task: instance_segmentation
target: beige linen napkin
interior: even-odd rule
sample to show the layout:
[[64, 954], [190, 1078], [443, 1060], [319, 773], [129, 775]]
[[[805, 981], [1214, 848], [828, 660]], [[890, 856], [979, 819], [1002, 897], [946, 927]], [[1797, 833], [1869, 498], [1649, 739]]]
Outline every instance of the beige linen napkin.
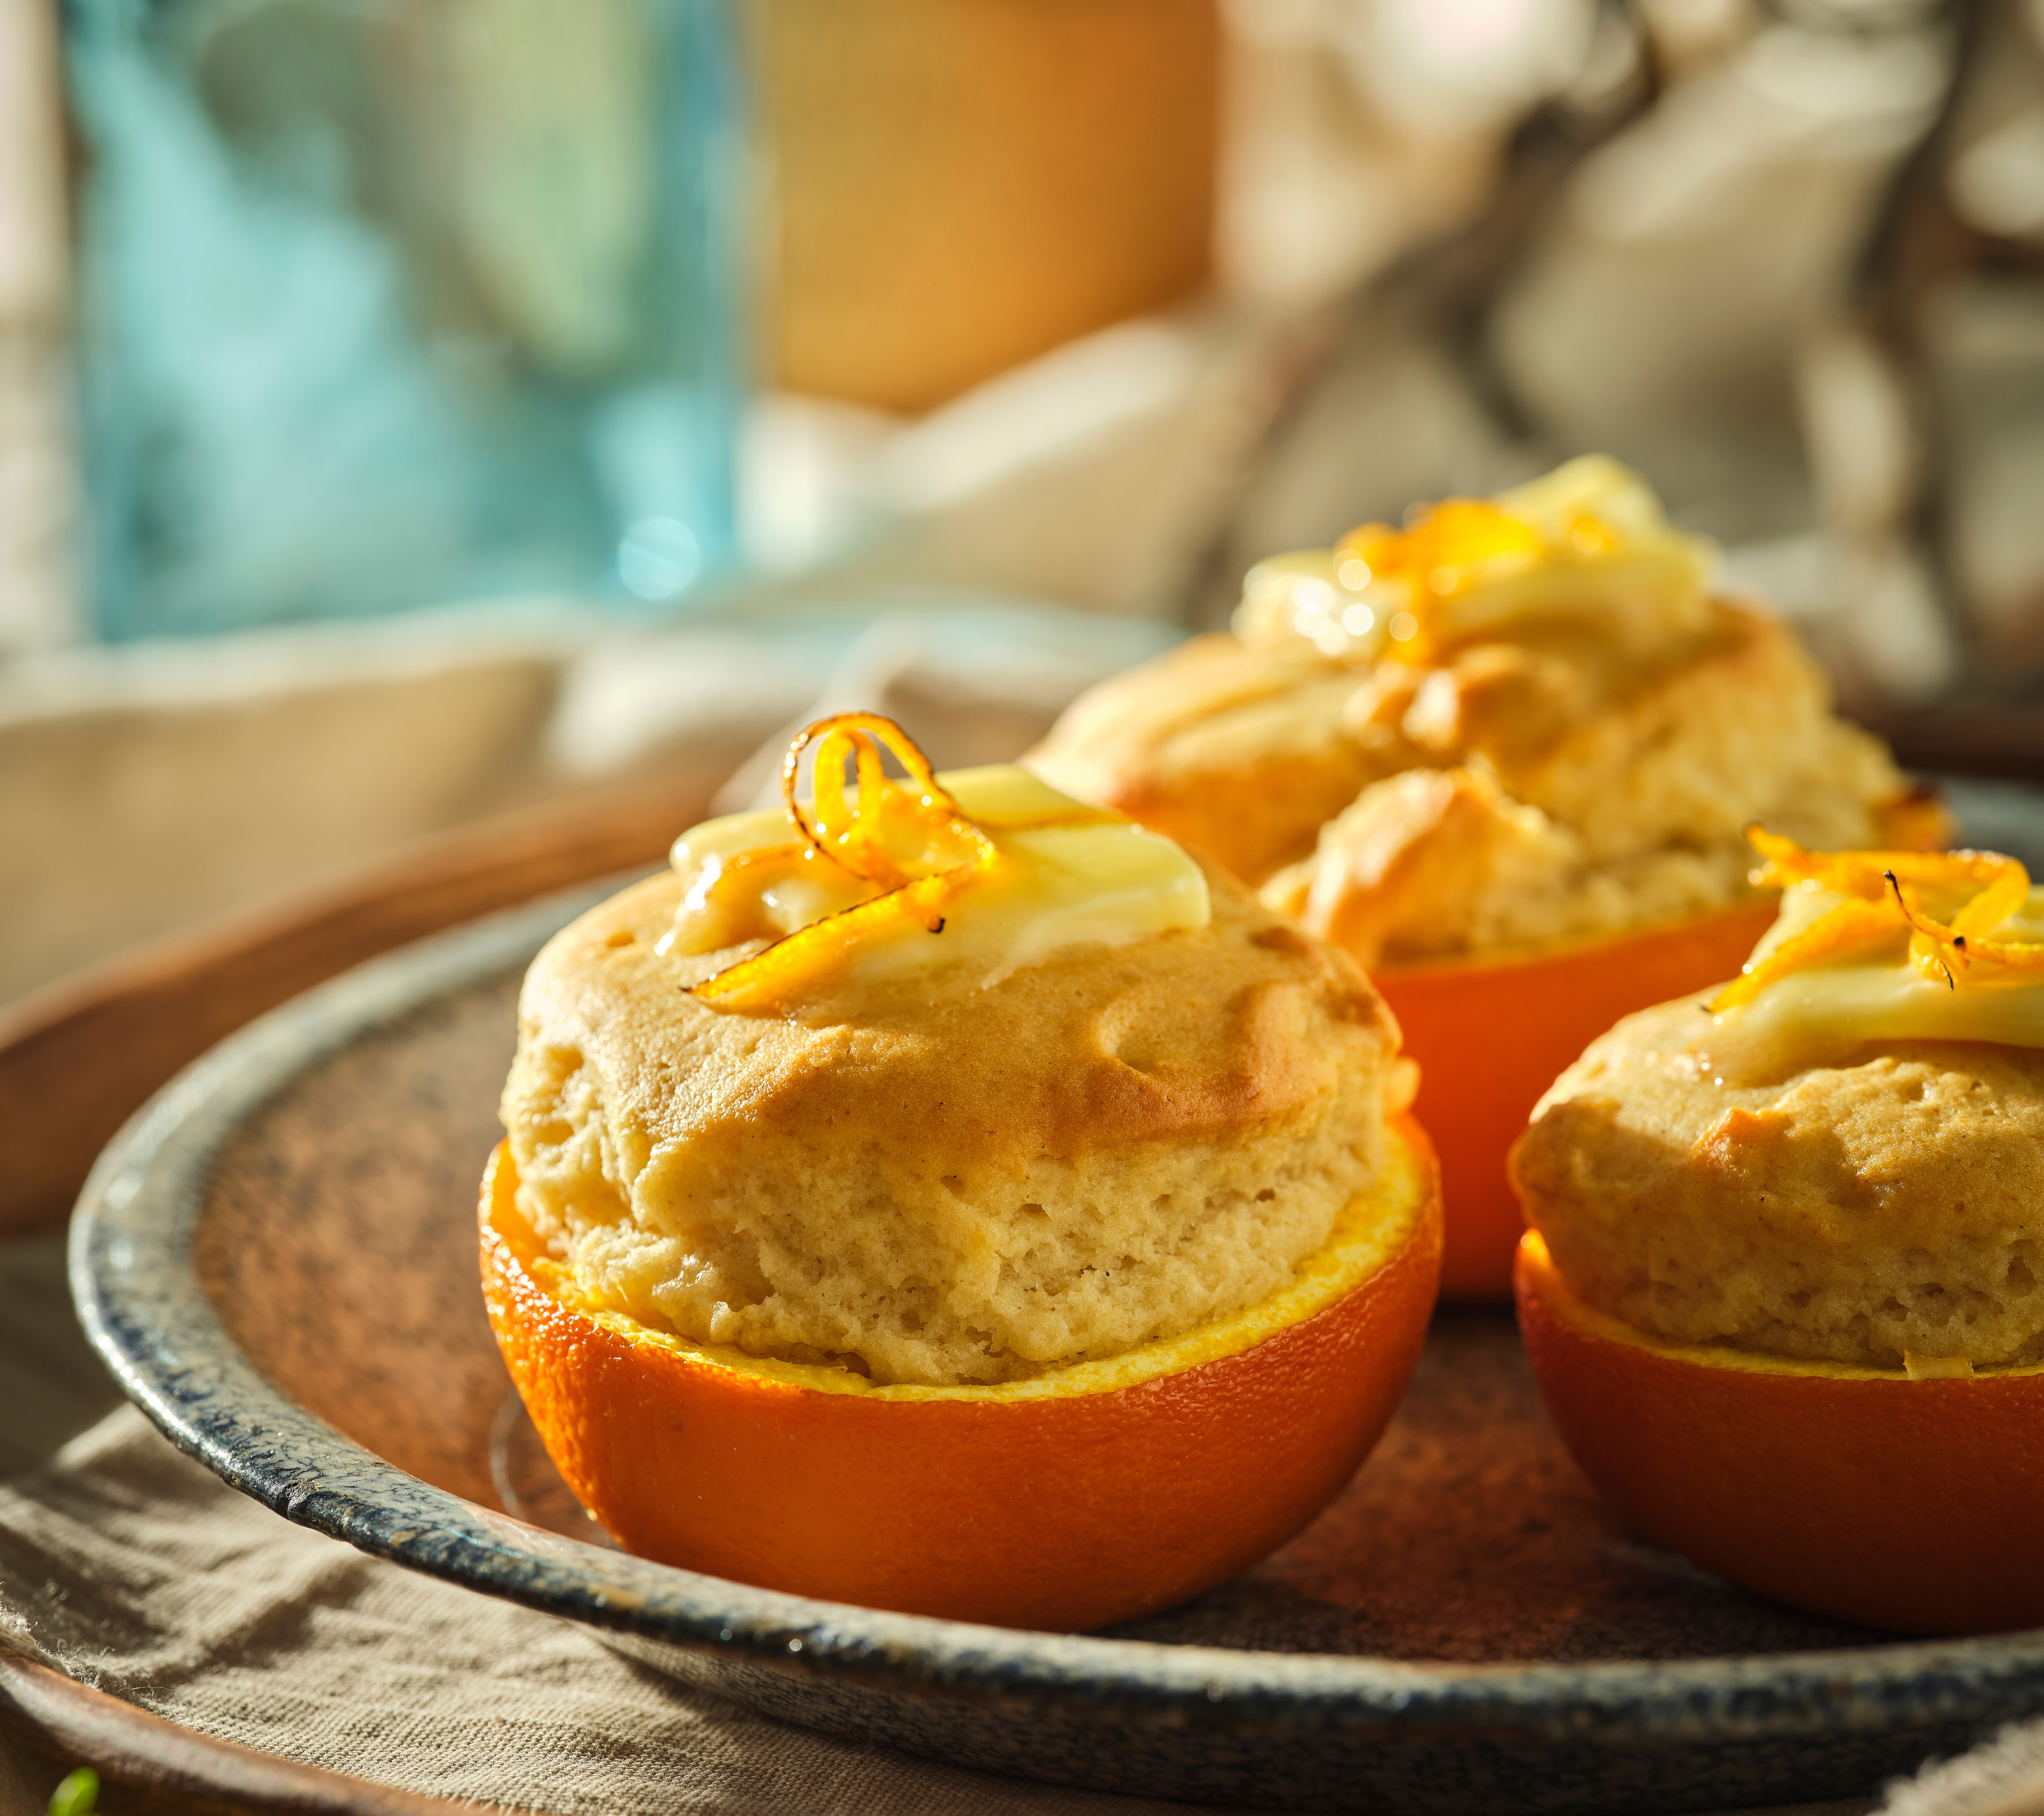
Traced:
[[282, 1756], [421, 1793], [574, 1816], [628, 1810], [650, 1816], [782, 1816], [888, 1812], [888, 1816], [1161, 1816], [1187, 1806], [1024, 1784], [812, 1734], [654, 1676], [607, 1650], [589, 1630], [407, 1572], [287, 1523], [174, 1451], [133, 1409], [122, 1408], [67, 1445], [51, 1464], [0, 1489], [0, 1638], [71, 1675], [198, 1731]]
[[[418, 1793], [564, 1816], [627, 1810], [656, 1816], [1182, 1816], [1192, 1806], [1009, 1780], [797, 1729], [649, 1672], [609, 1651], [590, 1630], [398, 1568], [286, 1522], [175, 1451], [134, 1409], [122, 1405], [49, 1456], [55, 1438], [99, 1413], [113, 1389], [66, 1316], [56, 1241], [0, 1245], [0, 1472], [21, 1471], [0, 1485], [0, 1642], [191, 1729], [279, 1756]], [[1894, 1791], [1891, 1816], [2044, 1816], [2044, 1726], [2024, 1729]], [[1864, 1816], [1874, 1805], [1855, 1799], [1772, 1816]]]
[[[587, 1629], [406, 1572], [286, 1522], [178, 1453], [132, 1408], [121, 1408], [67, 1445], [52, 1463], [0, 1489], [0, 1641], [189, 1728], [264, 1752], [417, 1792], [571, 1816], [622, 1810], [664, 1816], [1164, 1816], [1192, 1806], [1014, 1782], [795, 1729], [642, 1670], [609, 1651]], [[1871, 1806], [1859, 1801], [1798, 1810], [1795, 1816], [1859, 1816]], [[1940, 1805], [1911, 1810], [1911, 1816], [1949, 1816]]]
[[814, 1735], [657, 1676], [611, 1652], [590, 1630], [396, 1568], [286, 1522], [179, 1453], [121, 1398], [79, 1332], [65, 1293], [60, 1237], [0, 1242], [0, 1643], [198, 1732], [277, 1756], [416, 1792], [567, 1816], [627, 1810], [652, 1816], [1165, 1816], [1186, 1806], [1022, 1783]]

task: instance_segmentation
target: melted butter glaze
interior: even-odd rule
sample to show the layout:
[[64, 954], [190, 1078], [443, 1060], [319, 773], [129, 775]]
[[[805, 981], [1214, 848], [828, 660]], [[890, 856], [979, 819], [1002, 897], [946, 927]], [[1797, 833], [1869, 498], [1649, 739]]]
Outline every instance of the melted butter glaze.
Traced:
[[936, 908], [852, 917], [847, 913], [897, 893], [842, 866], [803, 839], [785, 813], [768, 810], [724, 817], [692, 829], [675, 842], [670, 860], [688, 887], [661, 951], [688, 956], [789, 936], [836, 916], [845, 916], [847, 938], [834, 956], [863, 979], [877, 980], [932, 965], [964, 967], [985, 988], [1078, 942], [1126, 943], [1208, 922], [1210, 911], [1204, 875], [1180, 847], [1120, 816], [1085, 807], [1018, 767], [1002, 765], [951, 772], [938, 779], [984, 845], [932, 827], [929, 798], [894, 786], [881, 799], [882, 834], [897, 853], [909, 845], [910, 874], [928, 882], [957, 867]]
[[1300, 635], [1338, 659], [1427, 660], [1463, 643], [1509, 638], [1518, 625], [1555, 619], [1594, 621], [1626, 648], [1643, 650], [1700, 631], [1707, 620], [1706, 589], [1716, 559], [1710, 544], [1672, 529], [1653, 492], [1635, 473], [1608, 457], [1587, 456], [1489, 500], [1450, 499], [1416, 513], [1402, 530], [1372, 523], [1354, 530], [1335, 548], [1273, 556], [1251, 571], [1235, 628], [1249, 642]]
[[[1835, 1059], [1869, 1043], [1909, 1040], [1973, 1041], [2044, 1048], [2044, 975], [2032, 982], [1981, 982], [1961, 974], [1954, 979], [1927, 975], [1910, 952], [1910, 929], [1899, 918], [1887, 943], [1788, 973], [1765, 985], [1747, 1001], [1713, 1014], [1692, 1048], [1705, 1071], [1723, 1068], [1742, 1076], [1779, 1075]], [[1847, 902], [1850, 897], [1807, 881], [1785, 890], [1779, 918], [1755, 948], [1750, 969]], [[2023, 906], [1990, 931], [1998, 940], [2031, 944], [2044, 941], [2044, 889], [2032, 888]]]

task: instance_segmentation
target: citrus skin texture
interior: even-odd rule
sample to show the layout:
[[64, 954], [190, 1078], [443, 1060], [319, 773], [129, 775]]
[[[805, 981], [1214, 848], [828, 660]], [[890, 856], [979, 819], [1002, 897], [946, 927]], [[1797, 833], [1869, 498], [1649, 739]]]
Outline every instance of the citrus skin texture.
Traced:
[[1519, 1250], [1515, 1282], [1521, 1330], [1535, 1375], [1558, 1431], [1585, 1475], [1631, 1526], [1723, 1577], [1794, 1606], [1876, 1628], [1922, 1634], [1979, 1633], [2044, 1626], [2044, 1367], [1998, 1369], [1967, 1378], [1911, 1379], [1901, 1371], [1781, 1360], [1720, 1347], [1666, 1347], [1583, 1303], [1563, 1282], [1538, 1233], [1527, 1232]]
[[1495, 1302], [1512, 1295], [1513, 1256], [1524, 1222], [1507, 1173], [1507, 1156], [1543, 1094], [1593, 1039], [1630, 1012], [1686, 994], [1700, 994], [1735, 975], [1777, 913], [1773, 899], [1589, 942], [1513, 956], [1374, 971], [1372, 978], [1402, 1030], [1402, 1051], [1420, 1064], [1421, 1085], [1416, 1110], [1439, 1151], [1448, 1214], [1441, 1291], [1445, 1299]]
[[762, 1359], [656, 1333], [616, 1312], [583, 1312], [517, 1209], [513, 1165], [501, 1146], [483, 1179], [480, 1222], [484, 1295], [501, 1351], [551, 1456], [585, 1505], [632, 1552], [670, 1564], [812, 1597], [1008, 1626], [1083, 1631], [1172, 1606], [1231, 1577], [1301, 1529], [1339, 1491], [1391, 1418], [1416, 1361], [1435, 1299], [1442, 1234], [1438, 1175], [1425, 1136], [1404, 1118], [1393, 1122], [1385, 1173], [1285, 1289], [1185, 1336], [1016, 1382], [972, 1387], [878, 1386], [847, 1369]]

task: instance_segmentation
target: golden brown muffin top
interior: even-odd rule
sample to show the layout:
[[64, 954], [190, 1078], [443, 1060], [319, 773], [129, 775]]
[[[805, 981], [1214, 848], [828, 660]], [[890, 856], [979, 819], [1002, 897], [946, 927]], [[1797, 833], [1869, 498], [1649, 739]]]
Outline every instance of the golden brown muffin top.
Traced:
[[[1238, 633], [1199, 639], [1083, 697], [1027, 760], [1055, 787], [1109, 805], [1210, 854], [1285, 911], [1374, 965], [1589, 937], [1727, 906], [1745, 895], [1742, 826], [1759, 819], [1818, 845], [1869, 844], [1906, 787], [1877, 742], [1834, 717], [1826, 681], [1786, 625], [1748, 605], [1703, 594], [1674, 602], [1592, 590], [1597, 610], [1546, 609], [1400, 641], [1339, 631], [1339, 614], [1246, 609]], [[1340, 602], [1333, 579], [1304, 570], [1284, 575], [1289, 602], [1304, 588]], [[1699, 586], [1700, 566], [1669, 559], [1665, 587]], [[1331, 576], [1340, 571], [1339, 550], [1318, 560]]]
[[1566, 1277], [1593, 1303], [1637, 1327], [1678, 1341], [1722, 1341], [1782, 1356], [1893, 1367], [1913, 1356], [1990, 1365], [2044, 1358], [2044, 902], [2019, 862], [1993, 853], [1814, 852], [1757, 829], [1752, 840], [1766, 860], [1756, 880], [1783, 890], [1782, 911], [1739, 978], [1705, 1000], [1670, 1003], [1629, 1018], [1594, 1044], [1543, 1097], [1512, 1163], [1524, 1206]]
[[525, 1210], [586, 1303], [694, 1340], [796, 1360], [833, 1360], [879, 1380], [945, 1383], [1007, 1379], [1193, 1329], [1281, 1287], [1383, 1165], [1385, 1116], [1408, 1103], [1414, 1084], [1388, 1012], [1353, 961], [1280, 921], [1232, 879], [1209, 871], [1210, 918], [1120, 945], [1082, 941], [1001, 975], [931, 935], [926, 962], [906, 968], [825, 968], [783, 999], [746, 1009], [713, 1004], [690, 992], [759, 943], [688, 954], [666, 938], [687, 913], [686, 877], [655, 877], [588, 913], [550, 942], [527, 976], [518, 1048], [503, 1104]]
[[982, 990], [972, 971], [936, 963], [928, 971], [874, 981], [826, 979], [805, 991], [799, 1014], [714, 1010], [688, 995], [688, 987], [728, 964], [732, 951], [663, 958], [654, 949], [681, 905], [682, 883], [668, 875], [647, 879], [583, 916], [548, 944], [528, 974], [521, 1021], [544, 1045], [571, 1045], [601, 1064], [613, 1114], [632, 1125], [634, 1146], [708, 1140], [717, 1129], [833, 1132], [922, 1167], [932, 1154], [1002, 1166], [1040, 1152], [1064, 1158], [1130, 1142], [1216, 1137], [1293, 1115], [1326, 1094], [1344, 1067], [1370, 1061], [1395, 1046], [1396, 1029], [1367, 979], [1343, 955], [1284, 925], [1226, 877], [1210, 870], [1213, 921], [1127, 948], [1089, 945]]
[[1981, 1043], [1896, 1042], [1756, 1084], [1719, 1079], [1689, 1050], [1700, 1006], [1685, 1000], [1631, 1016], [1591, 1046], [1545, 1096], [1515, 1154], [1512, 1170], [1531, 1224], [1543, 1234], [1562, 1275], [1586, 1301], [1638, 1329], [1677, 1343], [1722, 1343], [1782, 1356], [1898, 1368], [1906, 1356], [1969, 1358], [1975, 1366], [2044, 1360], [2044, 1052]]

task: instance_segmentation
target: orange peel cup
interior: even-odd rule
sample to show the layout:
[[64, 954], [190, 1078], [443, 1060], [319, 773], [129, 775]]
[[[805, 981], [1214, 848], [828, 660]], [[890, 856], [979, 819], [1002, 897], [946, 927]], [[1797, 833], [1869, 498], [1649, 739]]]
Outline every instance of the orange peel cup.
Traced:
[[[1372, 970], [1372, 978], [1401, 1026], [1403, 1051], [1419, 1062], [1422, 1083], [1416, 1109], [1440, 1151], [1447, 1220], [1441, 1292], [1447, 1299], [1503, 1300], [1512, 1295], [1514, 1256], [1524, 1222], [1508, 1174], [1508, 1153], [1543, 1093], [1596, 1038], [1626, 1015], [1685, 995], [1722, 989], [1713, 1007], [1767, 981], [1746, 970], [1749, 953], [1775, 921], [1778, 902], [1772, 898], [1603, 938], [1512, 956]], [[2010, 861], [1941, 851], [1954, 825], [1935, 793], [1920, 791], [1901, 796], [1881, 810], [1881, 831], [1896, 850], [1869, 856], [1904, 875], [1898, 886], [1877, 864], [1871, 892], [1890, 890], [1907, 914], [1913, 881], [1983, 873], [1992, 879], [2004, 914], [2013, 904], [2000, 875]], [[1808, 874], [1831, 883], [1838, 860], [1808, 852], [1755, 826], [1747, 834], [1764, 862], [1751, 880], [1775, 890]], [[1919, 944], [1939, 937], [1949, 960], [1952, 931], [1919, 918]], [[1977, 934], [1972, 951], [1992, 964]], [[1894, 917], [1876, 908], [1885, 933]], [[1865, 891], [1864, 879], [1836, 886]]]
[[1976, 1633], [2044, 1626], [2044, 1522], [2038, 1517], [2039, 1483], [2044, 1483], [2044, 1368], [2003, 1368], [1968, 1377], [1911, 1379], [1901, 1372], [1759, 1356], [1724, 1348], [1665, 1346], [1583, 1303], [1566, 1286], [1537, 1233], [1527, 1233], [1518, 1252], [1515, 1284], [1521, 1329], [1535, 1374], [1558, 1431], [1586, 1476], [1631, 1526], [1724, 1578], [1795, 1607], [1873, 1627], [1927, 1635]]
[[1504, 1300], [1512, 1295], [1512, 1256], [1524, 1223], [1507, 1175], [1507, 1156], [1541, 1095], [1593, 1041], [1626, 1014], [1689, 993], [1700, 993], [1735, 975], [1777, 913], [1771, 899], [1589, 942], [1496, 959], [1376, 970], [1370, 975], [1402, 1029], [1402, 1051], [1418, 1061], [1422, 1083], [1416, 1110], [1439, 1151], [1447, 1214], [1442, 1296], [1462, 1300]]
[[657, 1560], [807, 1596], [1009, 1626], [1084, 1631], [1171, 1606], [1229, 1579], [1303, 1528], [1340, 1489], [1391, 1419], [1419, 1355], [1435, 1299], [1442, 1237], [1438, 1172], [1424, 1133], [1404, 1118], [1390, 1127], [1390, 1161], [1377, 1189], [1417, 1211], [1396, 1244], [1377, 1236], [1382, 1199], [1360, 1200], [1289, 1288], [1182, 1337], [993, 1387], [878, 1386], [842, 1368], [780, 1362], [666, 1336], [614, 1313], [583, 1310], [516, 1206], [514, 1163], [501, 1145], [484, 1176], [479, 1215], [484, 1296], [503, 1356], [550, 1456], [585, 1506], [629, 1550]]

